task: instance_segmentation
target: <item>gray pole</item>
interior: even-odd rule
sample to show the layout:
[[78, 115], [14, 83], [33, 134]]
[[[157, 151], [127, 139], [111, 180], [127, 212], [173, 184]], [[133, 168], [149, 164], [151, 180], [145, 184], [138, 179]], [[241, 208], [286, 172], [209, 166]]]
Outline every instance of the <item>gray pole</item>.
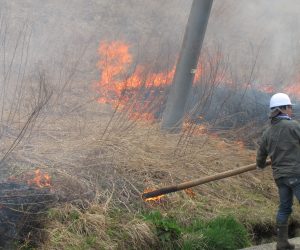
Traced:
[[194, 79], [195, 74], [207, 25], [213, 1], [214, 0], [194, 0], [192, 6], [187, 25], [181, 50], [178, 62], [177, 61], [176, 71], [168, 98], [166, 108], [163, 115], [162, 124], [162, 130], [170, 132], [180, 132], [182, 125], [184, 116], [185, 108]]

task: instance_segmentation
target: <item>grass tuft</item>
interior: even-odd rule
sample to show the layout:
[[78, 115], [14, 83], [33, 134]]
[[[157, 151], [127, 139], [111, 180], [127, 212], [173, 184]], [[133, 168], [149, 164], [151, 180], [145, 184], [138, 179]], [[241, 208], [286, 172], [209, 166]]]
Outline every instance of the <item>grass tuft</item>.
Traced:
[[198, 220], [191, 225], [187, 230], [190, 234], [188, 238], [184, 242], [183, 249], [192, 249], [215, 250], [231, 250], [240, 249], [246, 247], [250, 245], [250, 241], [248, 233], [245, 227], [240, 223], [232, 216], [228, 216], [224, 217], [218, 217], [208, 222], [203, 222]]

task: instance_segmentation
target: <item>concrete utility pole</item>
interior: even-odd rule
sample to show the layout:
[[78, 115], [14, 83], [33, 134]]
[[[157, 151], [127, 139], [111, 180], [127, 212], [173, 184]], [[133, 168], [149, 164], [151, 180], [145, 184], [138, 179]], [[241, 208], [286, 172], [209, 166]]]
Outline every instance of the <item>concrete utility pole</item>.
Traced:
[[178, 132], [181, 130], [185, 111], [185, 108], [194, 79], [200, 54], [211, 9], [214, 0], [194, 0], [192, 6], [188, 21], [182, 46], [179, 59], [176, 68], [176, 70], [170, 93], [168, 97], [166, 109], [164, 112], [162, 122], [162, 130], [169, 132]]

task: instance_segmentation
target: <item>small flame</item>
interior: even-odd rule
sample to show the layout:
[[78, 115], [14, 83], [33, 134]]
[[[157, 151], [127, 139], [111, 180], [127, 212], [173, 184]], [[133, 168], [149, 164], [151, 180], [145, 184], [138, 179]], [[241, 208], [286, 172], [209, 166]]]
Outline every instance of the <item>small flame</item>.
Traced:
[[[160, 202], [165, 195], [161, 195], [159, 196], [153, 197], [144, 199], [145, 201], [150, 202]], [[146, 193], [154, 191], [155, 189], [154, 189], [149, 188], [145, 189], [143, 193]]]
[[41, 169], [37, 169], [36, 171], [35, 169], [35, 175], [33, 179], [27, 181], [28, 186], [29, 185], [33, 185], [41, 188], [46, 187], [50, 187], [51, 185], [51, 178], [48, 173], [43, 174], [40, 170]]
[[186, 189], [184, 191], [189, 197], [194, 198], [195, 198], [196, 195], [194, 191], [190, 188]]

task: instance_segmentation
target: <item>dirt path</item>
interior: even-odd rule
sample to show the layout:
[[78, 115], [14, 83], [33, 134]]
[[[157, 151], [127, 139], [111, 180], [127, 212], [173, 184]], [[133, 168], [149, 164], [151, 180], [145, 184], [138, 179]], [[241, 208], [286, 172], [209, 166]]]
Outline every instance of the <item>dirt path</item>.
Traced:
[[[272, 250], [276, 249], [276, 243], [274, 243], [276, 242], [272, 243], [256, 246], [251, 247], [243, 249], [244, 250]], [[298, 237], [296, 238], [290, 239], [290, 242], [294, 244], [296, 244], [296, 246], [295, 250], [300, 250], [300, 237]]]

